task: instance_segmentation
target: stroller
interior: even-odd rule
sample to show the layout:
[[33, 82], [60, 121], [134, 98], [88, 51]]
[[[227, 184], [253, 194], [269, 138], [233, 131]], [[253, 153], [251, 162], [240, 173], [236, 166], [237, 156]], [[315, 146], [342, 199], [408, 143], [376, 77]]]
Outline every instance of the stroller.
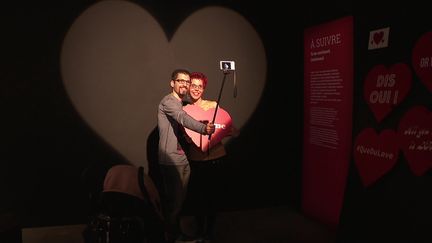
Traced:
[[150, 177], [145, 175], [143, 167], [136, 167], [132, 165], [121, 164], [111, 167], [106, 174], [103, 184], [103, 189], [96, 201], [86, 227], [83, 232], [84, 242], [87, 243], [161, 243], [165, 242], [163, 220], [160, 207], [159, 194]]

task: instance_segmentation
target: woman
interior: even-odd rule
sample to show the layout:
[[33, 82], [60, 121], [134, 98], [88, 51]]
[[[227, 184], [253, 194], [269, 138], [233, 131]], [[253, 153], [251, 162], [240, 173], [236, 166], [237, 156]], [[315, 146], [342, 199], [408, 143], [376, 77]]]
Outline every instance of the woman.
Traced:
[[[200, 240], [197, 242], [210, 242], [213, 235], [213, 230], [215, 221], [215, 217], [217, 209], [217, 202], [220, 197], [219, 193], [223, 188], [221, 181], [221, 175], [226, 174], [225, 164], [226, 156], [226, 151], [224, 145], [220, 142], [216, 143], [208, 150], [203, 151], [199, 146], [191, 142], [188, 154], [191, 168], [191, 181], [189, 194], [189, 198], [194, 206], [194, 212], [197, 228], [197, 234]], [[203, 112], [216, 108], [218, 102], [210, 100], [206, 100], [202, 98], [207, 84], [207, 77], [202, 73], [194, 72], [190, 74], [191, 84], [189, 88], [189, 93], [191, 105], [200, 107]], [[231, 125], [231, 131], [228, 135], [234, 135], [235, 130]], [[189, 110], [185, 106], [185, 111]], [[206, 137], [202, 139], [208, 139]]]

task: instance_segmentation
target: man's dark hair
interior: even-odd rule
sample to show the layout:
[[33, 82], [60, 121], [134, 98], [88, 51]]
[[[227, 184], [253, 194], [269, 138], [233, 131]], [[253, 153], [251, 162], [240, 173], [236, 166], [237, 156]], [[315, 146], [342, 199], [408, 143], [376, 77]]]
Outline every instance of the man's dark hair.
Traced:
[[172, 80], [175, 80], [176, 79], [178, 74], [180, 73], [188, 75], [190, 75], [190, 72], [188, 70], [184, 69], [177, 69], [173, 71], [171, 77]]

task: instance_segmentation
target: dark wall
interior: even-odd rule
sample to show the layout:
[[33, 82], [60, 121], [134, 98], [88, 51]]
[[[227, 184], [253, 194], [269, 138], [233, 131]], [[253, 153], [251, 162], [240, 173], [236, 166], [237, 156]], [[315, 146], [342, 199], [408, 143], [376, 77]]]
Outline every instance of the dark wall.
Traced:
[[[426, 19], [426, 15], [422, 15], [421, 11], [415, 11], [416, 15], [410, 10], [398, 9], [389, 14], [383, 15], [379, 13], [364, 15], [359, 13], [356, 19], [356, 74], [354, 95], [356, 101], [354, 105], [354, 119], [353, 140], [364, 129], [368, 127], [372, 128], [378, 133], [386, 129], [390, 129], [397, 132], [399, 123], [406, 113], [413, 107], [419, 105], [426, 107], [430, 111], [432, 107], [432, 95], [414, 71], [411, 57], [413, 49], [417, 40], [432, 27]], [[422, 175], [415, 175], [408, 165], [408, 161], [401, 149], [396, 164], [375, 183], [367, 187], [362, 184], [358, 169], [352, 160], [345, 200], [344, 208], [341, 219], [340, 242], [378, 242], [382, 241], [405, 242], [429, 242], [432, 238], [429, 233], [432, 211], [430, 207], [432, 200], [430, 190], [432, 183], [430, 171]], [[375, 119], [370, 108], [363, 98], [363, 87], [367, 73], [376, 65], [383, 64], [389, 67], [396, 63], [404, 63], [409, 67], [412, 77], [412, 85], [405, 99], [398, 105], [380, 122]], [[379, 51], [367, 51], [367, 44], [369, 37], [369, 31], [390, 26], [389, 47]]]
[[[15, 223], [22, 227], [84, 223], [89, 206], [87, 188], [83, 185], [81, 176], [84, 169], [94, 162], [115, 162], [123, 159], [97, 136], [79, 116], [68, 98], [62, 83], [59, 67], [60, 51], [63, 39], [74, 20], [95, 1], [83, 1], [72, 1], [50, 4], [34, 3], [10, 7], [4, 17], [2, 40], [2, 58], [6, 66], [2, 70], [1, 81], [2, 134], [0, 175], [2, 199], [0, 203], [0, 214], [11, 213], [16, 217]], [[288, 15], [279, 6], [256, 4], [245, 1], [215, 1], [203, 3], [196, 1], [183, 1], [179, 3], [161, 3], [157, 1], [137, 1], [159, 19], [169, 37], [185, 17], [193, 11], [201, 7], [215, 4], [233, 9], [243, 15], [256, 29], [263, 40], [268, 60], [267, 83], [258, 109], [239, 137], [227, 148], [231, 156], [232, 170], [226, 178], [232, 185], [221, 208], [236, 209], [284, 204], [298, 204], [301, 151], [302, 102], [301, 40], [301, 28], [297, 24], [295, 15]]]
[[[394, 4], [389, 4], [384, 1], [371, 4], [358, 3], [344, 6], [339, 5], [329, 12], [320, 11], [310, 8], [304, 22], [305, 27], [311, 26], [347, 15], [353, 15], [355, 20], [354, 27], [355, 61], [353, 123], [353, 143], [360, 132], [367, 128], [372, 128], [378, 133], [386, 129], [397, 131], [399, 122], [405, 113], [418, 104], [431, 110], [432, 95], [414, 71], [411, 60], [412, 51], [416, 41], [425, 33], [432, 30], [426, 8], [414, 0], [401, 6]], [[351, 158], [350, 167], [345, 196], [340, 222], [337, 242], [430, 242], [432, 238], [430, 232], [432, 211], [430, 206], [432, 202], [430, 190], [432, 183], [430, 170], [420, 176], [413, 174], [403, 153], [399, 150], [399, 155], [395, 165], [374, 183], [368, 186], [364, 186], [353, 156]], [[399, 62], [407, 64], [412, 72], [412, 86], [406, 98], [381, 121], [377, 121], [363, 97], [363, 89], [366, 76], [374, 65], [382, 64], [388, 67]], [[386, 27], [390, 27], [389, 47], [375, 51], [367, 51], [369, 35], [369, 31]]]

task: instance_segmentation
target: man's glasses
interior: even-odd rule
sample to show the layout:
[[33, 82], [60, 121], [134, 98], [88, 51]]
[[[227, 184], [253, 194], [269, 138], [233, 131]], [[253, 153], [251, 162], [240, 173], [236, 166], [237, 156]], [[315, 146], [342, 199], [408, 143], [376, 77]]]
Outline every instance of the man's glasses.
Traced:
[[179, 79], [175, 79], [175, 81], [181, 84], [186, 85], [184, 84], [189, 85], [191, 84], [191, 81], [189, 80]]
[[203, 90], [203, 86], [201, 85], [191, 84], [190, 87], [191, 89], [202, 90]]

